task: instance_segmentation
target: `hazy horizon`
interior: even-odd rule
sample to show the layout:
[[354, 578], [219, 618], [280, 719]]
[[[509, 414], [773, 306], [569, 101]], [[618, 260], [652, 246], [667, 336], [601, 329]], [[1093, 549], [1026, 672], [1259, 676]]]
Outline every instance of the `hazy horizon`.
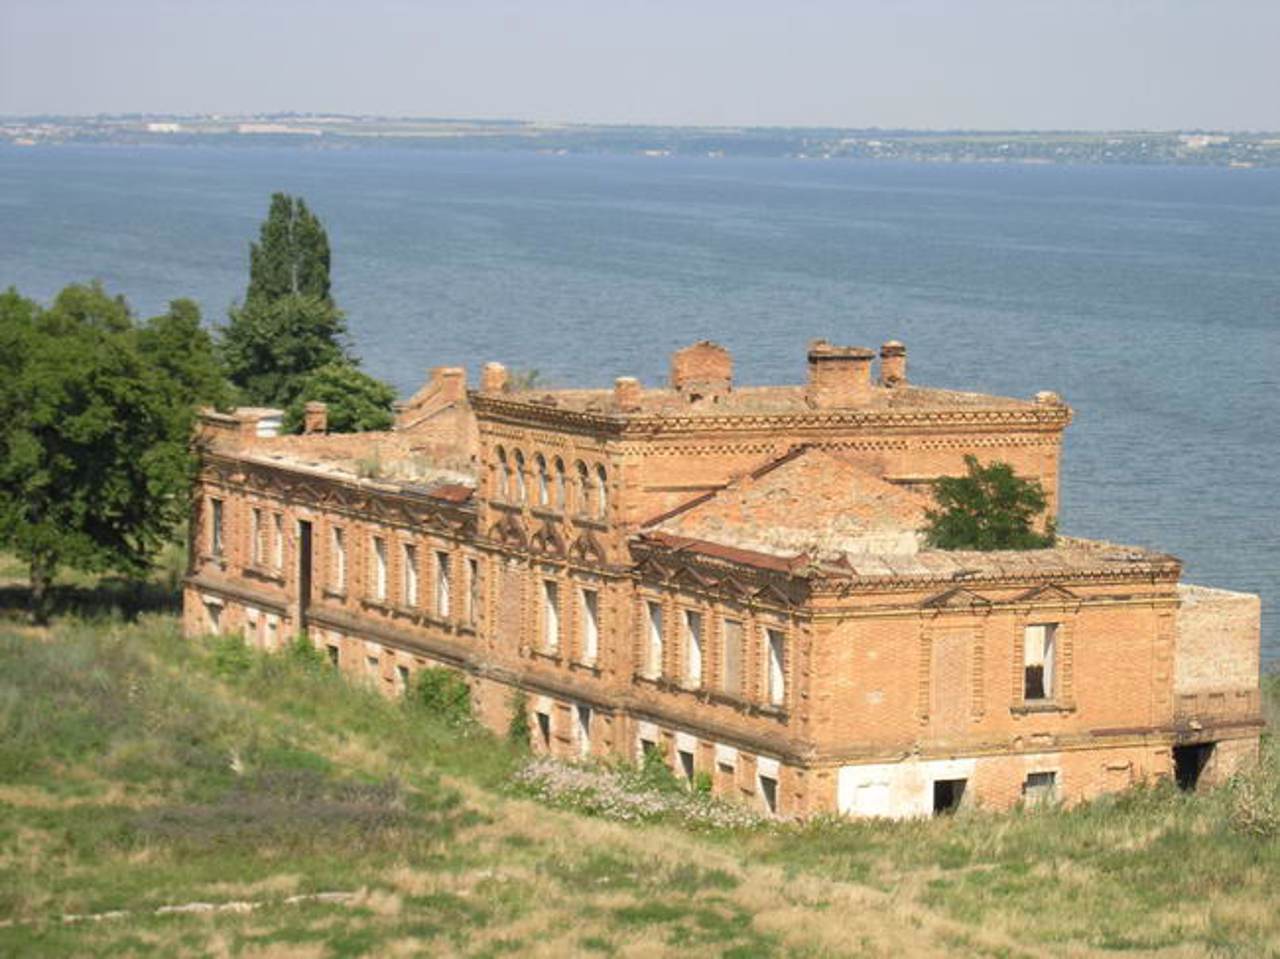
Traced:
[[554, 0], [528, 8], [512, 2], [475, 3], [372, 0], [359, 6], [326, 0], [187, 2], [123, 0], [107, 6], [90, 0], [9, 0], [0, 7], [0, 115], [329, 113], [572, 124], [1068, 132], [1280, 129], [1280, 62], [1271, 49], [1280, 32], [1280, 4], [1251, 0], [1042, 3], [1031, 0], [803, 2], [780, 7], [755, 0], [631, 4]]

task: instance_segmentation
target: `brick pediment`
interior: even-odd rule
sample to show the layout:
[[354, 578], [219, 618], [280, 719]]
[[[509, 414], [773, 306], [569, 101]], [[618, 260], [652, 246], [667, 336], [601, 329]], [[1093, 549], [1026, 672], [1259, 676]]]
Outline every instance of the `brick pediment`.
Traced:
[[1077, 603], [1081, 600], [1078, 595], [1066, 588], [1055, 584], [1045, 584], [1028, 590], [1016, 597], [1016, 602], [1025, 603], [1031, 602], [1038, 603], [1055, 603], [1072, 604]]
[[977, 593], [963, 587], [957, 587], [931, 596], [922, 602], [921, 606], [928, 609], [955, 609], [986, 608], [992, 605], [991, 601]]

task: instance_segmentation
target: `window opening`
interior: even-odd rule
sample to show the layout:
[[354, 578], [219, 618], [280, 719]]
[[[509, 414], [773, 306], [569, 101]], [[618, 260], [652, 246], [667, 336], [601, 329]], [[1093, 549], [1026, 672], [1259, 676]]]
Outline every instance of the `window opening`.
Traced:
[[1173, 754], [1176, 784], [1179, 788], [1186, 791], [1192, 791], [1196, 789], [1204, 769], [1212, 758], [1216, 743], [1199, 743], [1173, 747]]
[[663, 657], [663, 612], [662, 605], [657, 602], [647, 602], [648, 616], [648, 644], [645, 674], [650, 678], [658, 678], [662, 675]]
[[739, 697], [743, 694], [743, 648], [744, 630], [742, 621], [726, 618], [723, 622], [723, 640], [724, 644], [722, 688], [727, 695]]
[[1029, 772], [1023, 785], [1023, 792], [1024, 802], [1028, 805], [1036, 805], [1051, 802], [1056, 798], [1056, 772]]
[[450, 572], [450, 558], [447, 552], [436, 552], [436, 612], [439, 618], [446, 619], [450, 616], [451, 595]]
[[403, 548], [404, 580], [404, 604], [409, 607], [417, 607], [419, 600], [419, 573], [417, 563], [417, 550], [415, 545], [405, 544]]
[[543, 590], [544, 650], [554, 653], [558, 650], [559, 640], [559, 591], [557, 582], [548, 580], [543, 582]]
[[776, 814], [778, 809], [777, 780], [772, 777], [761, 775], [759, 777], [760, 794], [765, 808], [769, 814]]
[[374, 537], [374, 554], [375, 573], [373, 586], [375, 599], [381, 601], [386, 599], [388, 583], [388, 560], [386, 542], [382, 538]]
[[220, 558], [223, 554], [224, 549], [223, 526], [223, 500], [213, 497], [210, 501], [210, 517], [211, 529], [210, 548], [213, 555]]
[[335, 526], [332, 530], [332, 544], [334, 556], [333, 584], [335, 591], [341, 593], [346, 591], [347, 561], [344, 529]]
[[584, 663], [591, 665], [595, 664], [598, 655], [599, 635], [599, 613], [598, 606], [599, 600], [597, 591], [584, 589], [580, 591], [581, 598], [583, 629], [582, 646], [582, 659]]
[[1056, 624], [1038, 624], [1025, 627], [1024, 636], [1024, 699], [1029, 701], [1053, 699], [1054, 694], [1054, 655]]
[[967, 779], [934, 780], [933, 787], [933, 815], [947, 815], [954, 814], [961, 806], [967, 783]]
[[785, 702], [785, 683], [784, 660], [785, 638], [781, 631], [773, 629], [766, 629], [767, 659], [767, 699], [770, 704], [780, 706]]
[[695, 768], [694, 753], [683, 750], [678, 750], [678, 757], [682, 774], [689, 783], [693, 782], [695, 774]]
[[696, 687], [701, 685], [702, 677], [702, 614], [693, 611], [685, 610], [686, 654], [685, 675], [688, 685]]

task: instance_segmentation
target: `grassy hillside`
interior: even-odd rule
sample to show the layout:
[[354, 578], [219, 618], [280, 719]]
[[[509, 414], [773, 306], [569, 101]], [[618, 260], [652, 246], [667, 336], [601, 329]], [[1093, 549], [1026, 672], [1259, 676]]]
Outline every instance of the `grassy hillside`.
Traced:
[[[48, 633], [0, 625], [0, 955], [644, 955], [1073, 956], [1123, 950], [1178, 956], [1280, 955], [1280, 766], [1274, 741], [1258, 774], [1213, 794], [1189, 797], [1164, 786], [1078, 809], [966, 815], [924, 822], [707, 825], [726, 818], [715, 804], [666, 793], [661, 778], [634, 773], [515, 785], [526, 756], [483, 732], [344, 682], [302, 650], [265, 658], [226, 640], [182, 641], [172, 616], [154, 615], [130, 626], [112, 618], [64, 623]], [[553, 807], [529, 797], [537, 789], [554, 794]], [[1270, 703], [1280, 701], [1280, 685], [1270, 681]]]

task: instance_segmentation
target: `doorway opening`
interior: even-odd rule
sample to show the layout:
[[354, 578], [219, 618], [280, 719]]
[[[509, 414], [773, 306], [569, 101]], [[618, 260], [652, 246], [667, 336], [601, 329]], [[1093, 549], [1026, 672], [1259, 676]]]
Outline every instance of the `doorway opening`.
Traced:
[[933, 786], [933, 815], [948, 815], [953, 814], [960, 808], [967, 783], [967, 779], [952, 779], [948, 780], [935, 780]]
[[1216, 743], [1199, 743], [1173, 747], [1175, 778], [1178, 788], [1187, 791], [1195, 790], [1204, 769], [1213, 756]]

